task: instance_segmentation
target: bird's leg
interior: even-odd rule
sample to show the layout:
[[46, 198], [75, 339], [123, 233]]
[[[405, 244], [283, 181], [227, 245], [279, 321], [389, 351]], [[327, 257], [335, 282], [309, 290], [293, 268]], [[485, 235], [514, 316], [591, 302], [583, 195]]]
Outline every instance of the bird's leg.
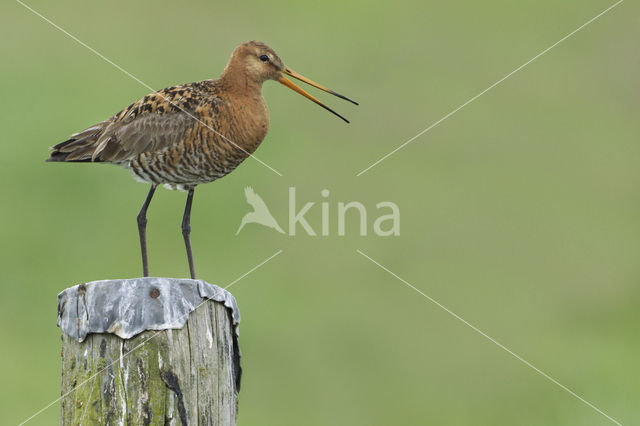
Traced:
[[152, 184], [151, 188], [137, 217], [138, 226], [140, 242], [142, 258], [143, 270], [143, 276], [146, 277], [149, 275], [148, 264], [147, 252], [146, 237], [146, 226], [147, 222], [146, 213], [151, 200], [157, 186], [156, 184]]
[[184, 240], [186, 248], [190, 272], [191, 278], [196, 279], [195, 274], [193, 258], [190, 237], [191, 226], [190, 225], [190, 215], [194, 191], [192, 187], [188, 192], [188, 194], [185, 209], [181, 226]]

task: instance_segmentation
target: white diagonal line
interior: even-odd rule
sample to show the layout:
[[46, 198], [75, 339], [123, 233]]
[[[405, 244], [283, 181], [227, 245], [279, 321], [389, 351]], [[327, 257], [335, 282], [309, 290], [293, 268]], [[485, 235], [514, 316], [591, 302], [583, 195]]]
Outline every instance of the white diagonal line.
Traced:
[[[15, 0], [20, 4], [33, 13], [84, 47], [134, 80], [152, 92], [156, 92], [156, 90], [146, 83], [126, 70], [122, 67], [106, 57], [102, 54], [73, 35], [20, 0]], [[195, 116], [176, 104], [160, 93], [156, 93], [173, 106], [193, 119], [197, 121], [213, 132], [221, 137], [225, 140], [275, 173], [282, 177], [283, 175], [278, 171], [267, 164], [254, 155], [243, 148]]]
[[377, 165], [406, 146], [444, 121], [477, 99], [531, 63], [570, 37], [623, 2], [625, 0], [620, 0], [577, 28], [518, 67], [497, 81], [444, 116], [396, 148], [373, 163], [355, 175], [358, 177]]
[[80, 420], [80, 426], [82, 426], [88, 408], [91, 402], [91, 399], [94, 389], [95, 386], [94, 381], [91, 385], [91, 391], [87, 400], [85, 401], [84, 402], [85, 407], [84, 408], [82, 416]]
[[357, 250], [358, 253], [406, 285], [452, 316], [508, 353], [520, 361], [527, 366], [567, 392], [602, 415], [616, 424], [622, 426], [622, 424], [568, 388], [543, 371], [538, 368], [502, 344], [498, 341], [467, 321], [451, 310], [419, 289], [387, 268], [358, 249]]
[[[100, 370], [75, 386], [74, 388], [48, 404], [32, 415], [17, 425], [22, 426], [58, 402], [77, 390], [79, 388], [100, 374], [112, 365], [134, 352], [162, 332], [164, 330], [159, 330], [148, 338], [137, 345], [126, 353], [122, 355]], [[278, 250], [277, 252], [266, 259], [243, 274], [227, 285], [224, 289], [227, 289], [271, 260], [283, 252], [283, 250]], [[188, 316], [210, 299], [205, 299], [197, 306], [193, 310], [182, 317], [181, 318]]]
[[240, 276], [230, 283], [225, 287], [224, 288], [225, 290], [232, 286], [245, 277], [250, 274], [257, 269], [283, 252], [282, 248], [280, 250], [251, 269], [242, 275]]

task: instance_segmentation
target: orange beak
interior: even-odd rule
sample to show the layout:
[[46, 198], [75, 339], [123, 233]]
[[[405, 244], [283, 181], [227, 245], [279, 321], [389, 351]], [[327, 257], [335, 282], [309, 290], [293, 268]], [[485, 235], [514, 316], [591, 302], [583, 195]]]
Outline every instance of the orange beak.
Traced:
[[320, 101], [296, 85], [283, 74], [285, 74], [304, 82], [319, 89], [357, 105], [358, 103], [336, 92], [324, 87], [301, 75], [295, 72], [286, 66], [278, 81], [282, 84], [286, 86], [329, 111], [339, 117], [346, 122], [349, 123], [347, 119], [325, 105]]

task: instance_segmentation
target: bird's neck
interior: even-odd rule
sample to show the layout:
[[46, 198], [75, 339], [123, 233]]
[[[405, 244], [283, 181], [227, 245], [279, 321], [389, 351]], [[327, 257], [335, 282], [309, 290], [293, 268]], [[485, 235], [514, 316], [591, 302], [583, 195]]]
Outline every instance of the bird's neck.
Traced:
[[241, 68], [231, 61], [225, 68], [219, 79], [225, 88], [226, 87], [229, 92], [244, 97], [261, 97], [262, 93], [262, 81], [256, 81]]

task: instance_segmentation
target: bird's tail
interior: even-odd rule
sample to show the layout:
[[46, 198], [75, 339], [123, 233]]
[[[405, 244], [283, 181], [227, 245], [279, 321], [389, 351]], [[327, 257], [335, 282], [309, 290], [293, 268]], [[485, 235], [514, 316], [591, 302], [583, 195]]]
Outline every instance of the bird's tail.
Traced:
[[54, 146], [53, 145], [50, 157], [45, 160], [48, 162], [91, 162], [91, 153], [87, 156], [82, 154], [78, 155], [78, 153], [74, 148], [74, 139], [70, 139]]
[[246, 219], [247, 219], [246, 215], [245, 215], [242, 220], [240, 225], [235, 235], [237, 236], [243, 228], [247, 222]]
[[69, 139], [56, 145], [51, 148], [50, 157], [45, 161], [52, 162], [82, 162], [101, 161], [98, 159], [92, 160], [92, 155], [98, 147], [100, 137], [105, 127], [106, 121], [75, 134]]

